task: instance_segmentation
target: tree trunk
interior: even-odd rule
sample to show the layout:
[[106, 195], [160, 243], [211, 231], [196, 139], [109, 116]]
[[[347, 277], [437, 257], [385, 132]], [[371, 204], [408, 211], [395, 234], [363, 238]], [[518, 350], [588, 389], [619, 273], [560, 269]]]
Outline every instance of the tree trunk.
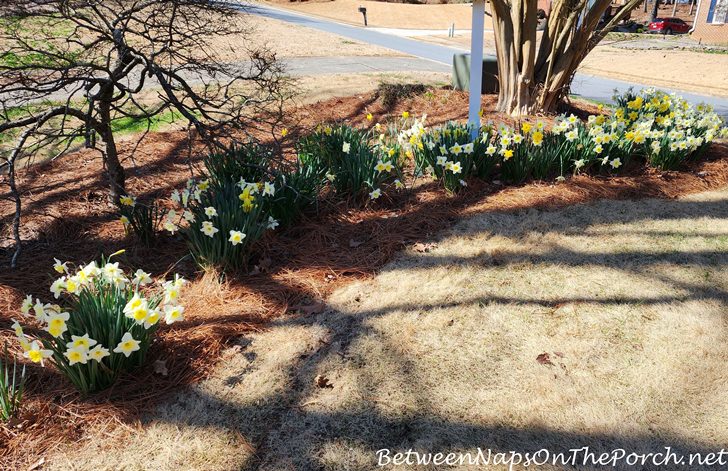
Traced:
[[660, 0], [654, 0], [654, 3], [653, 8], [651, 14], [650, 21], [654, 21], [656, 17], [657, 19], [658, 14], [659, 4], [660, 4]]
[[109, 181], [109, 195], [110, 201], [116, 205], [119, 204], [120, 197], [126, 194], [125, 185], [125, 171], [119, 160], [116, 144], [110, 126], [102, 139], [104, 139], [105, 149], [103, 153], [104, 163], [106, 168]]
[[612, 0], [561, 0], [553, 2], [551, 11], [536, 54], [537, 26], [537, 0], [490, 0], [498, 63], [499, 83], [499, 94], [498, 111], [518, 117], [538, 111], [553, 112], [569, 91], [570, 84], [581, 62], [609, 30], [626, 16], [642, 0], [631, 0], [597, 32], [597, 27]]
[[[104, 142], [103, 159], [109, 182], [109, 199], [114, 205], [119, 205], [120, 201], [120, 197], [126, 195], [125, 184], [125, 171], [119, 160], [117, 148], [111, 126], [111, 101], [101, 100], [99, 106], [100, 129], [97, 130]], [[107, 96], [103, 93], [102, 98]]]
[[536, 31], [538, 23], [537, 14], [537, 0], [513, 0], [510, 7], [501, 2], [490, 2], [494, 33], [496, 37], [496, 49], [499, 79], [499, 98], [497, 110], [514, 116], [526, 115], [532, 113], [535, 109], [535, 93], [534, 68], [536, 56]]

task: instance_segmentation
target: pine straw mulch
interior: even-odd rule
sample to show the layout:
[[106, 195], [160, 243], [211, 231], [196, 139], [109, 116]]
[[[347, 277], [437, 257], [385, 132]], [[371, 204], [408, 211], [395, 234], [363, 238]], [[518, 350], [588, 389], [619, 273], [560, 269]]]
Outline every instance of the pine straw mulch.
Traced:
[[[364, 209], [334, 199], [323, 202], [317, 214], [307, 216], [293, 227], [264, 240], [252, 274], [229, 276], [199, 272], [189, 258], [184, 242], [178, 237], [163, 237], [154, 248], [141, 247], [125, 237], [117, 215], [108, 205], [98, 156], [87, 150], [26, 170], [19, 183], [24, 195], [23, 250], [20, 268], [13, 271], [4, 267], [0, 273], [0, 335], [15, 347], [9, 327], [26, 292], [48, 298], [52, 278], [49, 271], [55, 257], [78, 264], [124, 248], [128, 249], [120, 259], [128, 267], [142, 267], [158, 276], [176, 271], [192, 281], [185, 297], [186, 321], [162, 329], [151, 350], [148, 367], [122, 379], [113, 389], [84, 399], [54, 370], [28, 365], [29, 386], [21, 418], [0, 430], [0, 468], [20, 469], [36, 463], [49, 448], [83, 439], [88, 425], [136, 427], [142, 414], [169, 393], [200, 379], [214, 366], [224, 347], [244, 333], [265, 328], [267, 320], [293, 310], [314, 315], [327, 295], [342, 284], [371, 276], [399, 250], [425, 240], [463, 216], [482, 211], [511, 211], [532, 208], [552, 208], [595, 200], [652, 197], [670, 198], [728, 185], [728, 145], [715, 144], [704, 162], [693, 164], [683, 172], [659, 172], [638, 167], [625, 176], [611, 178], [578, 176], [559, 184], [534, 183], [513, 187], [475, 181], [460, 195], [450, 196], [431, 182]], [[289, 151], [296, 134], [324, 120], [343, 120], [364, 125], [367, 111], [380, 118], [407, 110], [416, 116], [427, 112], [429, 125], [467, 117], [467, 94], [445, 90], [434, 90], [385, 109], [375, 95], [339, 98], [297, 108], [290, 113]], [[141, 200], [166, 196], [191, 175], [188, 151], [187, 133], [181, 132], [151, 134], [140, 147], [128, 177], [129, 191]], [[0, 228], [9, 223], [13, 207], [0, 199]], [[510, 121], [493, 113], [494, 97], [485, 96], [482, 108], [496, 121]], [[0, 245], [0, 259], [5, 264], [12, 252], [8, 244]], [[152, 366], [156, 360], [164, 361], [168, 374], [163, 376]], [[134, 143], [130, 141], [121, 144], [121, 154], [128, 157]], [[582, 114], [595, 111], [592, 105], [580, 104], [574, 109]]]

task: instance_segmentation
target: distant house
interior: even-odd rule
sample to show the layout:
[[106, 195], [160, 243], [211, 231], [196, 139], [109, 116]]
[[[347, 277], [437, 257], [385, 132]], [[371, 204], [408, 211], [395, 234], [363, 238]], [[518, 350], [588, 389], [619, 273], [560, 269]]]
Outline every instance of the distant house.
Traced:
[[702, 43], [722, 45], [728, 45], [728, 0], [698, 0], [697, 9], [692, 33], [692, 37]]

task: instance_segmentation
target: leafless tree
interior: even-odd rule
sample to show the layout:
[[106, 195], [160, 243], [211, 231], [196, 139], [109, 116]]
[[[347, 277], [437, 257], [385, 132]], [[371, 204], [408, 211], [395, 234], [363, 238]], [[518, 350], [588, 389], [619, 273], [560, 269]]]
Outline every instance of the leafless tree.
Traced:
[[198, 137], [212, 146], [223, 145], [242, 133], [272, 129], [280, 121], [283, 104], [287, 97], [285, 78], [273, 52], [249, 45], [251, 31], [238, 4], [202, 0], [22, 0], [23, 7], [0, 19], [0, 167], [6, 167], [12, 193], [16, 201], [15, 236], [18, 249], [13, 259], [15, 265], [19, 251], [20, 196], [15, 180], [18, 165], [45, 151], [55, 158], [80, 141], [100, 151], [109, 182], [110, 197], [116, 204], [125, 192], [125, 170], [120, 161], [114, 134], [114, 123], [121, 119], [146, 121], [148, 130], [156, 118], [173, 111], [185, 118]]
[[537, 0], [490, 0], [499, 72], [499, 110], [515, 116], [524, 115], [538, 111], [552, 111], [568, 92], [571, 82], [578, 67], [586, 56], [599, 42], [610, 31], [636, 7], [642, 0], [629, 0], [617, 10], [616, 14], [605, 21], [604, 16], [612, 0], [554, 0], [543, 33], [538, 37]]

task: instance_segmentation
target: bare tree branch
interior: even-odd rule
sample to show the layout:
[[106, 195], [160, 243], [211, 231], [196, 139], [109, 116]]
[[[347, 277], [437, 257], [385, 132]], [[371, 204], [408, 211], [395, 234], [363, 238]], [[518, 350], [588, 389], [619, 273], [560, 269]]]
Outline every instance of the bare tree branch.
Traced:
[[[251, 31], [237, 5], [205, 0], [19, 0], [23, 7], [12, 10], [15, 17], [0, 9], [0, 132], [15, 138], [15, 144], [8, 152], [0, 148], [0, 159], [12, 174], [13, 195], [19, 196], [16, 180], [18, 162], [59, 143], [83, 137], [87, 146], [95, 147], [98, 137], [103, 144], [100, 149], [109, 182], [110, 199], [117, 204], [125, 192], [125, 171], [119, 159], [113, 124], [121, 119], [145, 122], [148, 133], [156, 117], [174, 110], [195, 128], [197, 135], [212, 148], [224, 147], [239, 137], [273, 129], [282, 119], [282, 104], [288, 97], [283, 71], [273, 52], [245, 45], [239, 62], [231, 63], [220, 56], [211, 41], [223, 37], [249, 37]], [[150, 104], [150, 91], [157, 91], [156, 96]]]

